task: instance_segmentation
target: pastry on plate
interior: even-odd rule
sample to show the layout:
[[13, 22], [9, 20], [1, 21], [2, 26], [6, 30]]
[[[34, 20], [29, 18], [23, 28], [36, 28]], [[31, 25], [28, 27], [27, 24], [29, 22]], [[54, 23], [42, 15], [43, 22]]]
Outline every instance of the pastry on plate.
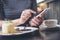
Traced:
[[16, 33], [18, 31], [14, 29], [15, 25], [14, 23], [7, 21], [3, 23], [2, 28], [2, 33]]

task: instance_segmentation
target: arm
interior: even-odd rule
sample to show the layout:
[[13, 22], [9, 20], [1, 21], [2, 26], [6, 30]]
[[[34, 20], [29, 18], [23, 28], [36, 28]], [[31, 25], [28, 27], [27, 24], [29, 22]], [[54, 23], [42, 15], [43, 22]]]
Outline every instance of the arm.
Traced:
[[[23, 24], [19, 21], [21, 21], [20, 18], [18, 19], [12, 20], [12, 22], [13, 24], [14, 22], [15, 26]], [[5, 21], [4, 20], [0, 20], [0, 28]]]
[[[20, 18], [18, 19], [12, 20], [13, 23], [17, 25], [15, 26], [23, 24], [26, 20], [30, 17], [31, 13], [35, 13], [30, 10], [24, 10]], [[0, 17], [0, 27], [4, 21], [5, 23], [4, 18], [5, 16], [3, 12], [1, 13], [0, 14], [1, 14]], [[4, 6], [0, 7], [2, 8]], [[1, 5], [0, 4], [0, 6], [1, 6]], [[3, 9], [0, 9], [1, 10]], [[22, 24], [22, 22], [23, 22], [23, 23]]]
[[[35, 14], [36, 12], [30, 9], [27, 9], [23, 11], [19, 19], [12, 20], [12, 23], [14, 23], [16, 27], [17, 26], [23, 24], [29, 19], [29, 16], [30, 18], [32, 13]], [[2, 26], [3, 22], [6, 22], [4, 20], [0, 20], [0, 28]]]

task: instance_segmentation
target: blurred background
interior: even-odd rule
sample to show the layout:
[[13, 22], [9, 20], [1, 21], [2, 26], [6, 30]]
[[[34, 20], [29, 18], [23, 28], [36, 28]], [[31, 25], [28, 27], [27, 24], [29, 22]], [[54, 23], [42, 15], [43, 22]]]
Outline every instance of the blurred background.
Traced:
[[36, 0], [37, 2], [37, 8], [38, 12], [41, 12], [44, 8], [49, 7], [50, 7], [50, 9], [47, 13], [45, 17], [45, 19], [58, 19], [58, 23], [60, 24], [60, 0]]

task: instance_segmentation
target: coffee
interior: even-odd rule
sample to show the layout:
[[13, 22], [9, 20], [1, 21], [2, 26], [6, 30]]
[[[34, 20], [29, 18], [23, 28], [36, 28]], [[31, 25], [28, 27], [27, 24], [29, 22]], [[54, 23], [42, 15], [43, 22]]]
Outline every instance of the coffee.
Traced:
[[47, 19], [49, 20], [44, 20], [44, 24], [48, 27], [56, 27], [57, 23], [58, 23], [57, 19]]

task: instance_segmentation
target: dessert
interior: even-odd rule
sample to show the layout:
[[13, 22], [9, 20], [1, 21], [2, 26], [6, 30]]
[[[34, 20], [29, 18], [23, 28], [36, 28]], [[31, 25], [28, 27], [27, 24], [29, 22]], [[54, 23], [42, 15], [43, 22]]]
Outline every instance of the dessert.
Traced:
[[14, 23], [7, 21], [3, 23], [2, 28], [2, 33], [15, 33], [18, 32], [14, 29], [15, 25]]

